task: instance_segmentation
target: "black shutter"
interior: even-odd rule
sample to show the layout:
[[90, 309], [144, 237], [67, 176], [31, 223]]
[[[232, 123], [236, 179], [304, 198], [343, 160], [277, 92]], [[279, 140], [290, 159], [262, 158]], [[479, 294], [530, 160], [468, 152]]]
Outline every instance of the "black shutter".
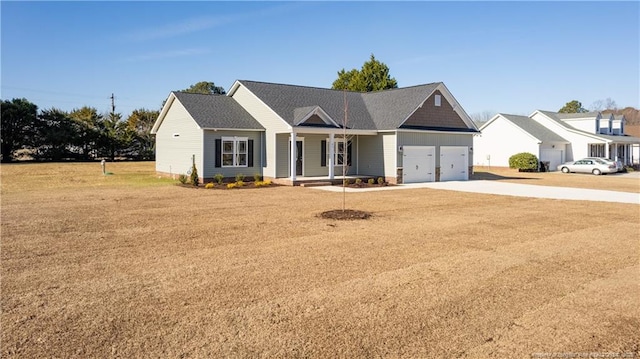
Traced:
[[249, 139], [248, 142], [248, 167], [253, 167], [254, 163], [254, 141], [251, 139]]
[[215, 139], [215, 155], [214, 153], [215, 159], [215, 167], [217, 168], [221, 167], [221, 158], [222, 146], [221, 139]]
[[326, 144], [326, 140], [321, 140], [321, 165], [322, 167], [326, 167], [327, 165]]
[[351, 162], [352, 156], [352, 142], [350, 141], [348, 141], [347, 150], [347, 166], [351, 166], [352, 160]]

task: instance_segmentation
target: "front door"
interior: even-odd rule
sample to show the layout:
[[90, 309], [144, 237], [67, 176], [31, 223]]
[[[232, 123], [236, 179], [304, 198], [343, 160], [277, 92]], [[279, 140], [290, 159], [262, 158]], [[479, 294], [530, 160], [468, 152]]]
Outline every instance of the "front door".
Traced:
[[302, 176], [303, 174], [303, 142], [301, 141], [296, 141], [296, 152], [297, 156], [296, 161], [296, 175], [298, 176]]

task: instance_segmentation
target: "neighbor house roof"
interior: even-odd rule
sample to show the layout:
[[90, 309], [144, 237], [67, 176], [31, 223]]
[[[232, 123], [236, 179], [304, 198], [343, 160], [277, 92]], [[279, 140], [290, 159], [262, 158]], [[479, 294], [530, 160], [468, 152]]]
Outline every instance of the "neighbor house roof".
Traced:
[[560, 120], [585, 119], [593, 119], [597, 118], [600, 113], [598, 112], [587, 112], [585, 113], [554, 113], [556, 118]]
[[541, 113], [550, 119], [564, 127], [568, 130], [572, 132], [584, 135], [589, 137], [596, 138], [602, 140], [615, 142], [622, 143], [640, 143], [640, 138], [630, 136], [618, 135], [610, 135], [596, 134], [581, 130], [574, 127], [570, 125], [558, 117], [564, 117], [558, 115], [572, 115], [570, 114], [560, 114], [555, 112], [539, 110], [533, 112], [537, 112]]
[[391, 130], [399, 128], [408, 117], [442, 84], [441, 82], [410, 87], [365, 93], [292, 85], [271, 83], [243, 80], [239, 80], [240, 83], [272, 109], [285, 121], [290, 125], [295, 126], [304, 111], [314, 108], [319, 107], [337, 124], [342, 124], [345, 117], [345, 102], [347, 109], [347, 120], [346, 127], [351, 129], [374, 130]]
[[569, 143], [569, 141], [535, 121], [530, 118], [526, 116], [515, 115], [507, 114], [499, 114], [504, 118], [528, 133], [542, 142], [558, 142]]
[[172, 94], [179, 100], [199, 126], [204, 129], [252, 129], [256, 130], [265, 128], [256, 120], [241, 106], [232, 98], [224, 95], [218, 95], [198, 94], [182, 92], [173, 92]]

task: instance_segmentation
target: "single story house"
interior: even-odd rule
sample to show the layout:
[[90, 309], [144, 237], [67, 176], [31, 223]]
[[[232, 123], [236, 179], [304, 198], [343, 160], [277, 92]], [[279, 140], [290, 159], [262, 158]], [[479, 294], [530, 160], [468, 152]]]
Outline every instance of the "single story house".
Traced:
[[467, 180], [472, 171], [473, 161], [472, 154], [473, 136], [479, 133], [474, 123], [442, 82], [368, 93], [364, 93], [282, 84], [237, 80], [226, 95], [207, 95], [171, 92], [151, 132], [156, 135], [156, 172], [173, 176], [186, 173], [195, 162], [202, 182], [219, 173], [228, 178], [241, 173], [251, 178], [255, 173], [279, 183], [295, 185], [305, 181], [332, 180], [342, 178], [342, 167], [346, 163], [348, 176], [382, 177], [390, 183], [401, 183], [458, 180]]
[[547, 162], [551, 171], [555, 170], [558, 164], [586, 157], [603, 157], [620, 161], [626, 166], [634, 163], [633, 147], [640, 144], [640, 138], [630, 136], [624, 133], [624, 117], [615, 117], [614, 115], [595, 112], [570, 114], [536, 110], [529, 117], [504, 114], [498, 114], [480, 128], [481, 134], [474, 139], [475, 165], [508, 167], [508, 158], [514, 154], [522, 152], [534, 153], [543, 162]]

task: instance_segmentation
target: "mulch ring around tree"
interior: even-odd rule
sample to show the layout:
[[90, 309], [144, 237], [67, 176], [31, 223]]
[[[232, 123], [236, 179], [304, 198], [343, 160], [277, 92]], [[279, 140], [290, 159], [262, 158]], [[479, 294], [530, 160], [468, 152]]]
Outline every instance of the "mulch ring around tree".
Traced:
[[358, 220], [371, 218], [372, 214], [368, 212], [359, 210], [345, 209], [344, 211], [339, 209], [337, 210], [332, 210], [323, 212], [318, 215], [322, 218], [328, 219], [343, 220]]

